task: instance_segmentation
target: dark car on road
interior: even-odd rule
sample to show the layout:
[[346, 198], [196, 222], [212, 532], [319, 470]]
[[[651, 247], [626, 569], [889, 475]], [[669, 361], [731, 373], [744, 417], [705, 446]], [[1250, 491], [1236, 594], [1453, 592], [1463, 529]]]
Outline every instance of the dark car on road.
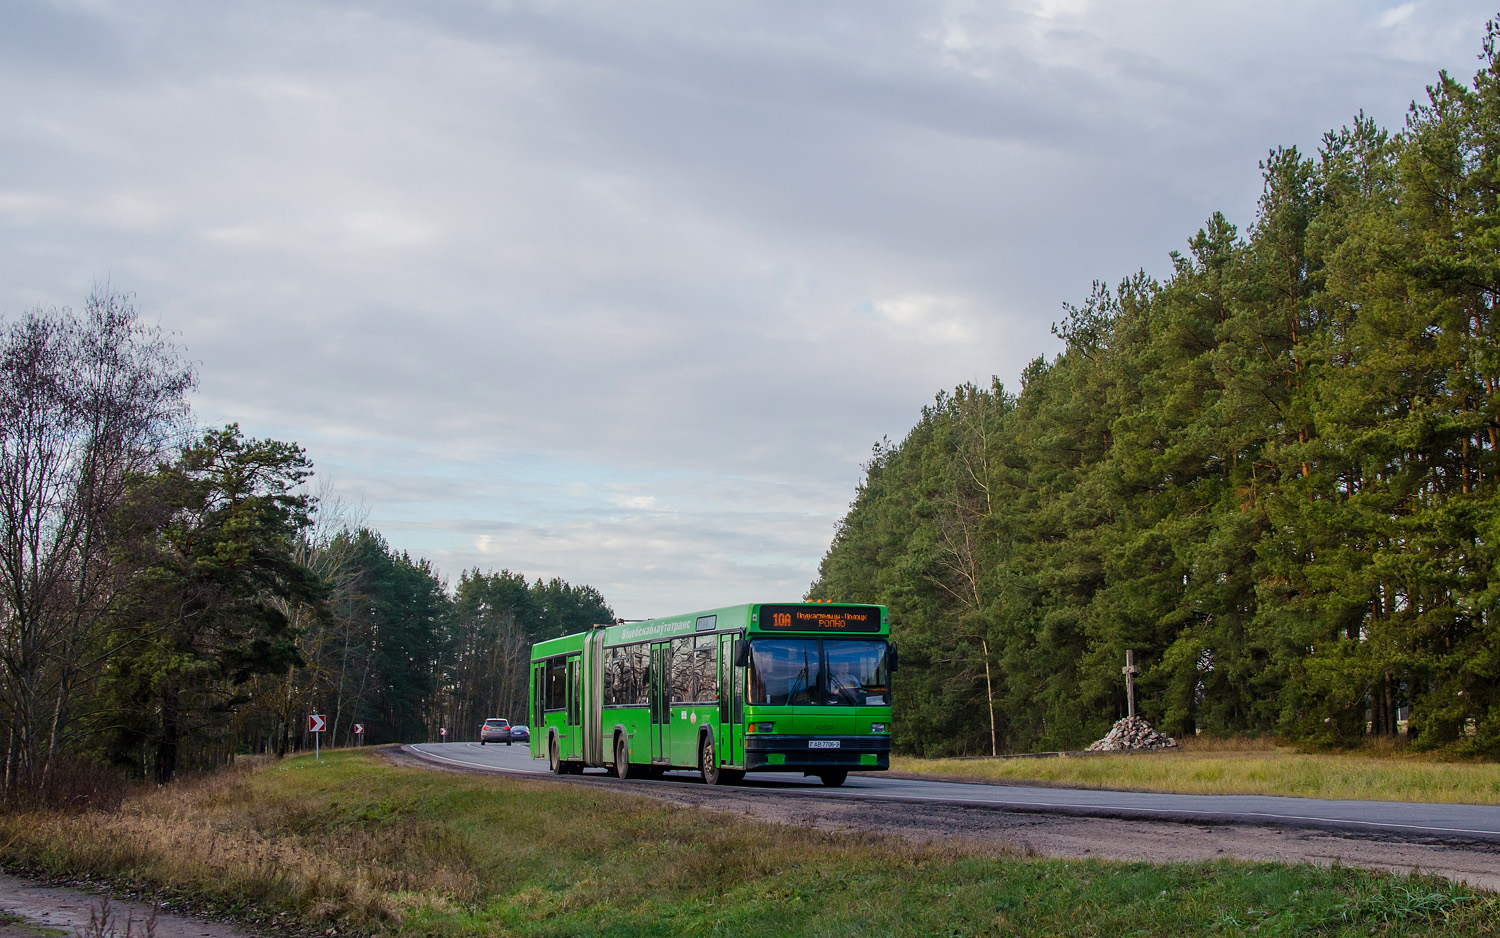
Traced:
[[512, 742], [511, 727], [508, 720], [501, 718], [490, 718], [485, 720], [480, 732], [480, 744], [484, 745], [489, 742], [504, 742], [508, 745]]
[[512, 742], [518, 742], [529, 743], [529, 728], [524, 725], [513, 725], [510, 729], [510, 738]]

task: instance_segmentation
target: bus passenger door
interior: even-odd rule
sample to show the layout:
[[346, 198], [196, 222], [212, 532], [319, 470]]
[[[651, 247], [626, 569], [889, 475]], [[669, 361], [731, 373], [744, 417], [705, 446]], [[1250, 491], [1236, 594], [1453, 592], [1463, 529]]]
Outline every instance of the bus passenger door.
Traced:
[[718, 693], [719, 713], [718, 746], [721, 757], [730, 763], [737, 765], [742, 763], [742, 727], [735, 721], [734, 692], [734, 646], [736, 634], [720, 634], [720, 645], [718, 659]]
[[567, 658], [567, 695], [566, 718], [567, 729], [562, 758], [569, 760], [577, 760], [582, 759], [580, 723], [580, 700], [581, 694], [580, 671], [580, 659], [576, 656]]
[[667, 730], [670, 720], [669, 688], [670, 643], [651, 645], [650, 689], [649, 693], [651, 729], [651, 757], [654, 762], [669, 761], [669, 736]]
[[533, 662], [530, 694], [529, 723], [531, 730], [528, 747], [533, 758], [545, 756], [544, 743], [546, 738], [544, 709], [545, 705], [545, 662]]

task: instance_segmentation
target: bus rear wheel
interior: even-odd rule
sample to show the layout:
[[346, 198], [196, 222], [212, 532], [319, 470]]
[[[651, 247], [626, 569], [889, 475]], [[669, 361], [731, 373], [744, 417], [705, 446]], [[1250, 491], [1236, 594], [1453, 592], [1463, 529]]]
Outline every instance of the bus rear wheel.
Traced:
[[823, 785], [829, 787], [837, 787], [843, 785], [849, 773], [845, 770], [831, 770], [819, 773], [819, 777]]
[[559, 775], [566, 774], [566, 768], [564, 763], [560, 759], [557, 741], [554, 739], [549, 742], [549, 767], [552, 774]]
[[617, 736], [615, 746], [615, 775], [622, 780], [626, 780], [637, 777], [642, 773], [629, 762], [628, 744], [624, 736]]

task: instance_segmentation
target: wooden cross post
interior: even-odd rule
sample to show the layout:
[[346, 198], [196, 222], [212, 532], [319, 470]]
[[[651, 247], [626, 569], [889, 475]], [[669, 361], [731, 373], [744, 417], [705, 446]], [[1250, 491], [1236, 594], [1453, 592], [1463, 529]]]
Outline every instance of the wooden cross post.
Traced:
[[1128, 718], [1135, 719], [1134, 680], [1134, 676], [1139, 672], [1134, 663], [1133, 650], [1126, 650], [1126, 664], [1122, 671], [1126, 678], [1128, 711]]

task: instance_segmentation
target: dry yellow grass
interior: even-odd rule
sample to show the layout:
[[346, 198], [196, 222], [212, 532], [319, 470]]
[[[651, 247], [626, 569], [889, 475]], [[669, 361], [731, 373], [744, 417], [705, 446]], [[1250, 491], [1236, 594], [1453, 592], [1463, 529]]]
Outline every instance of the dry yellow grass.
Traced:
[[186, 899], [260, 923], [300, 926], [303, 934], [327, 930], [391, 938], [467, 938], [477, 936], [753, 935], [774, 938], [814, 935], [1096, 935], [1273, 934], [1292, 938], [1374, 934], [1490, 936], [1500, 933], [1500, 900], [1451, 883], [1338, 868], [1231, 863], [1152, 865], [1065, 861], [757, 823], [719, 813], [679, 808], [631, 795], [540, 780], [451, 774], [386, 765], [373, 753], [342, 752], [229, 772], [130, 797], [119, 813], [0, 813], [0, 861], [15, 868], [113, 879]]
[[962, 853], [875, 838], [757, 824], [728, 825], [716, 814], [686, 810], [629, 795], [576, 789], [523, 779], [452, 774], [386, 765], [373, 754], [345, 752], [273, 763], [262, 760], [132, 796], [118, 812], [0, 814], [0, 862], [55, 875], [84, 875], [172, 887], [222, 910], [295, 909], [302, 919], [337, 922], [380, 933], [410, 922], [465, 915], [493, 898], [496, 887], [527, 881], [510, 903], [541, 919], [617, 894], [626, 896], [711, 883], [732, 874], [768, 877], [809, 853], [848, 868], [875, 846], [893, 858], [957, 860]]
[[148, 882], [179, 884], [190, 892], [206, 892], [233, 909], [278, 901], [300, 906], [319, 918], [343, 917], [366, 922], [390, 919], [399, 909], [393, 897], [439, 880], [441, 887], [462, 888], [451, 865], [415, 871], [369, 860], [375, 857], [399, 857], [403, 840], [411, 833], [397, 824], [379, 829], [380, 843], [371, 842], [372, 829], [319, 832], [317, 838], [299, 836], [298, 827], [322, 828], [307, 817], [306, 806], [267, 794], [251, 782], [249, 770], [229, 770], [133, 797], [118, 812], [46, 813], [0, 816], [0, 830], [7, 854], [33, 869], [113, 877], [123, 872]]
[[1500, 764], [1444, 761], [1398, 751], [1346, 754], [1303, 753], [1265, 741], [1190, 741], [1182, 751], [1014, 759], [923, 759], [893, 756], [892, 771], [928, 775], [1041, 782], [1091, 788], [1209, 794], [1260, 794], [1332, 799], [1500, 804]]

